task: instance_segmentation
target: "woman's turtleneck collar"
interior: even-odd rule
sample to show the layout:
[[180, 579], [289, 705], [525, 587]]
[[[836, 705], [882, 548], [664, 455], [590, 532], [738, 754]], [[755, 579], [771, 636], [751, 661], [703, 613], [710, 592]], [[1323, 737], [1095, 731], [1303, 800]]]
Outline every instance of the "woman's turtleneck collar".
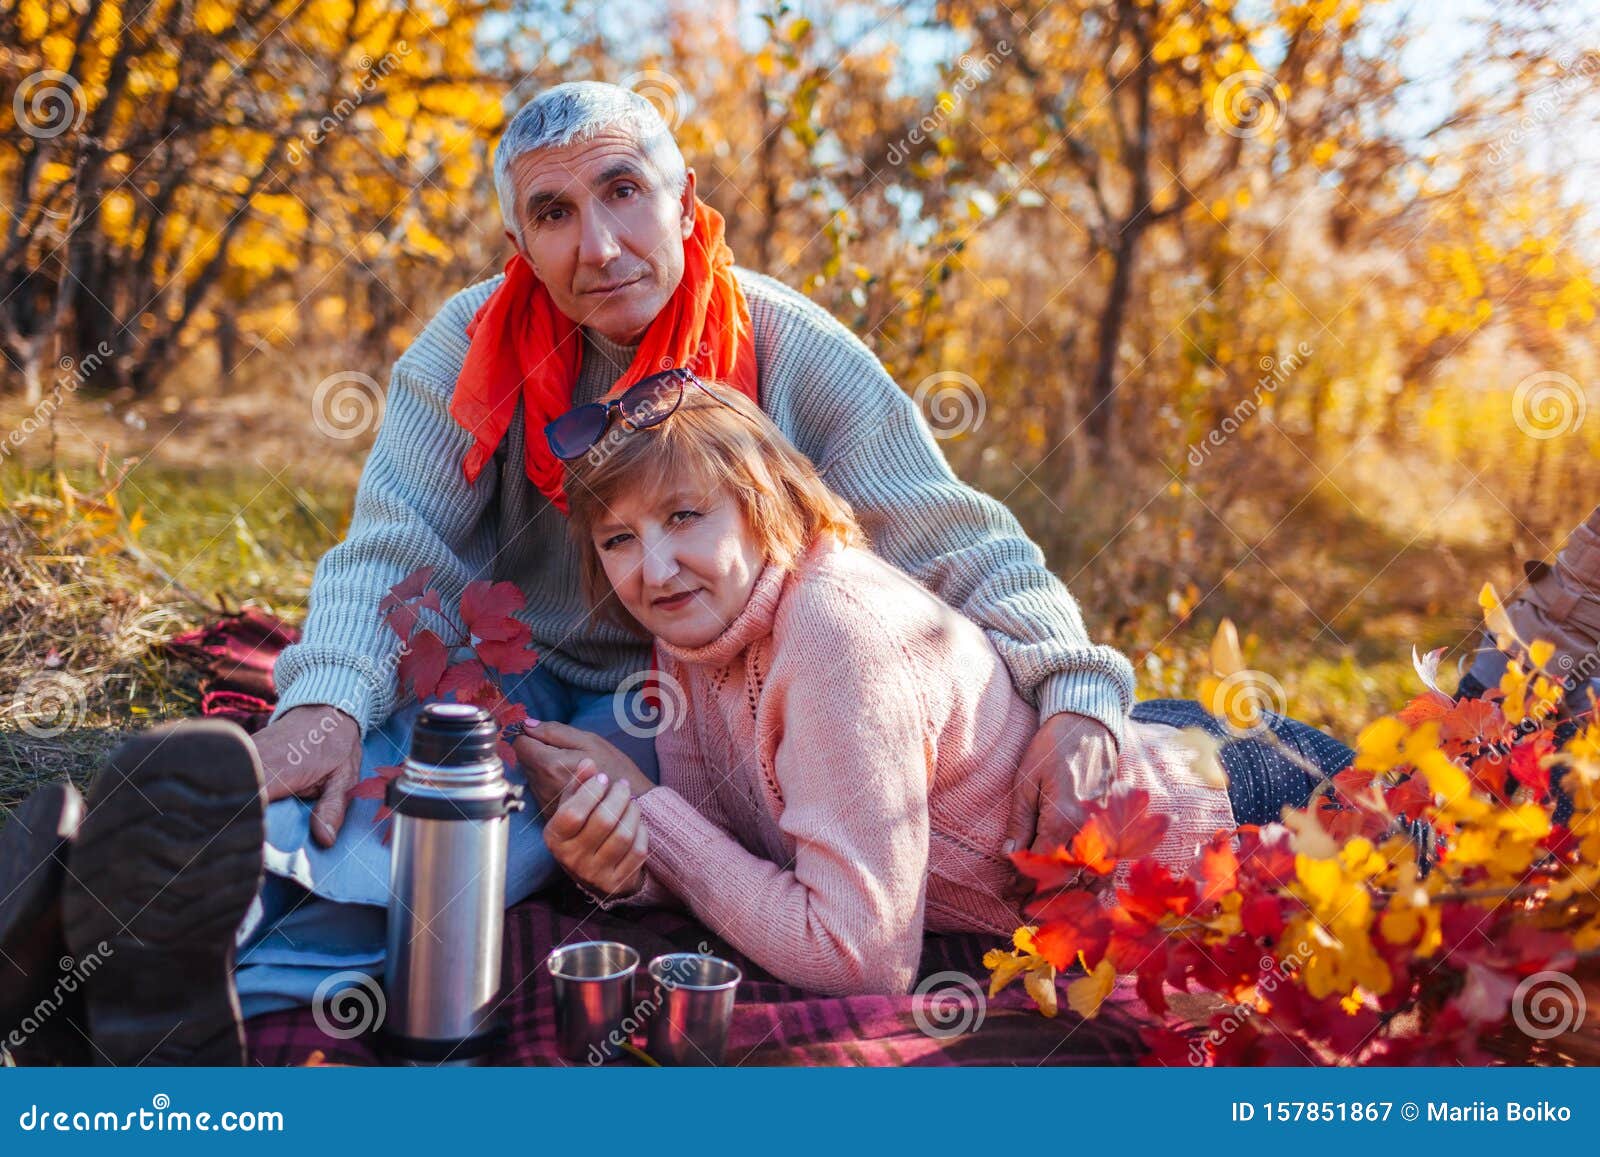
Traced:
[[656, 644], [659, 650], [685, 664], [718, 667], [724, 666], [741, 653], [753, 642], [770, 634], [787, 572], [783, 567], [768, 561], [757, 577], [746, 606], [718, 636], [699, 647], [678, 647], [657, 636]]
[[787, 581], [794, 570], [824, 552], [838, 548], [838, 542], [829, 535], [814, 541], [792, 568], [786, 568], [768, 560], [756, 579], [746, 606], [717, 637], [699, 647], [678, 647], [657, 636], [656, 645], [659, 650], [685, 664], [719, 667], [726, 665], [756, 641], [770, 635]]

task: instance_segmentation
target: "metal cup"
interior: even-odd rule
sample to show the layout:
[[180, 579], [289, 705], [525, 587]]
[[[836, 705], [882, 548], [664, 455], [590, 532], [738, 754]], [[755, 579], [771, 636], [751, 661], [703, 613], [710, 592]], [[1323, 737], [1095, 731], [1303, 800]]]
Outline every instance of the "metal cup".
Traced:
[[640, 959], [638, 952], [625, 944], [607, 941], [589, 941], [562, 946], [552, 951], [546, 963], [553, 981], [558, 1050], [564, 1060], [598, 1065], [619, 1056], [630, 1035], [622, 1027], [632, 1012], [634, 979]]
[[672, 953], [653, 958], [647, 970], [655, 985], [657, 1006], [650, 1021], [647, 1050], [650, 1057], [662, 1065], [687, 1066], [717, 1066], [723, 1063], [741, 969], [727, 960], [697, 953]]

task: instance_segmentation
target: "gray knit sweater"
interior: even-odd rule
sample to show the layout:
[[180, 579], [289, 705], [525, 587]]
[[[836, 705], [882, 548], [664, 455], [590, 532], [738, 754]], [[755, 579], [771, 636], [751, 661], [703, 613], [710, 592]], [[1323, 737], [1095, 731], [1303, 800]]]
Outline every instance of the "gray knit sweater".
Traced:
[[[456, 293], [395, 363], [381, 428], [360, 477], [349, 534], [320, 560], [314, 575], [303, 641], [282, 651], [274, 670], [279, 699], [273, 718], [298, 704], [333, 704], [356, 718], [365, 734], [405, 702], [395, 676], [402, 645], [376, 612], [388, 588], [421, 566], [432, 566], [448, 620], [429, 624], [459, 638], [453, 618], [462, 588], [473, 579], [512, 580], [526, 593], [525, 620], [543, 664], [566, 682], [595, 691], [610, 690], [649, 662], [649, 644], [591, 616], [580, 592], [576, 552], [563, 517], [529, 482], [523, 470], [525, 425], [520, 402], [508, 435], [474, 485], [466, 483], [461, 464], [473, 440], [448, 411], [468, 345], [465, 325], [502, 279], [496, 277]], [[1045, 717], [1066, 710], [1099, 719], [1119, 738], [1133, 695], [1133, 668], [1117, 650], [1090, 642], [1077, 605], [1006, 508], [954, 477], [918, 408], [866, 346], [827, 311], [773, 278], [736, 268], [752, 317], [761, 405], [855, 511], [877, 552], [986, 629], [1023, 697]], [[574, 405], [601, 397], [625, 371], [635, 353], [587, 330]]]

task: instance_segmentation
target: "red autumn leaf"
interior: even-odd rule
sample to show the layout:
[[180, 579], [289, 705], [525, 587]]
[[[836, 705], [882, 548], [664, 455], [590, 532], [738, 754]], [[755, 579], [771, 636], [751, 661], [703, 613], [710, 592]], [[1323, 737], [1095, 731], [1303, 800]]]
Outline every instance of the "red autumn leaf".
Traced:
[[1065, 847], [1057, 847], [1053, 852], [1042, 855], [1026, 850], [1011, 852], [1010, 858], [1021, 874], [1035, 881], [1035, 891], [1042, 894], [1057, 890], [1077, 880], [1083, 866]]
[[419, 700], [435, 694], [439, 682], [446, 668], [448, 657], [444, 642], [430, 630], [421, 630], [410, 640], [409, 648], [401, 658], [399, 666], [399, 676], [403, 686], [409, 684]]
[[510, 616], [524, 606], [524, 595], [517, 585], [508, 581], [493, 583], [480, 580], [469, 583], [463, 593], [460, 604], [461, 617], [471, 635], [480, 640], [505, 642], [514, 638], [519, 627], [526, 630], [525, 626]]
[[1162, 950], [1150, 954], [1139, 967], [1136, 976], [1136, 993], [1143, 1001], [1151, 1013], [1161, 1018], [1169, 1011], [1165, 994], [1166, 953], [1163, 945]]
[[1388, 815], [1357, 807], [1340, 808], [1324, 798], [1317, 812], [1317, 817], [1324, 830], [1340, 844], [1358, 836], [1374, 840], [1379, 838], [1391, 827]]
[[[372, 776], [359, 782], [346, 793], [347, 802], [360, 798], [380, 801], [380, 805], [374, 818], [374, 823], [381, 823], [392, 814], [390, 809], [384, 802], [389, 782], [399, 776], [403, 770], [403, 764], [375, 768]], [[387, 829], [381, 842], [388, 844], [389, 833]]]
[[520, 723], [528, 718], [526, 707], [521, 703], [507, 698], [500, 687], [490, 679], [481, 679], [476, 683], [458, 692], [455, 701], [480, 707], [489, 712], [502, 730], [514, 723]]
[[1126, 887], [1117, 889], [1118, 904], [1128, 912], [1142, 919], [1153, 922], [1165, 915], [1184, 915], [1194, 907], [1197, 899], [1195, 881], [1175, 877], [1156, 860], [1147, 858], [1135, 862], [1129, 874]]
[[1115, 790], [1103, 804], [1089, 809], [1091, 818], [1098, 821], [1103, 832], [1109, 852], [1118, 860], [1136, 860], [1152, 853], [1159, 845], [1169, 823], [1168, 817], [1150, 809], [1148, 792], [1138, 789]]
[[538, 661], [539, 652], [531, 646], [531, 630], [526, 624], [514, 621], [512, 630], [503, 640], [488, 640], [477, 643], [474, 650], [481, 661], [504, 675], [521, 673], [532, 669]]
[[1434, 805], [1433, 793], [1421, 773], [1411, 772], [1396, 785], [1386, 790], [1384, 799], [1392, 815], [1403, 815], [1412, 820], [1423, 818]]
[[1494, 739], [1503, 733], [1506, 725], [1502, 711], [1498, 705], [1485, 699], [1464, 699], [1440, 719], [1440, 746], [1448, 756], [1457, 757], [1470, 754], [1483, 744]]
[[1140, 1034], [1149, 1051], [1140, 1060], [1141, 1066], [1179, 1068], [1194, 1067], [1208, 1055], [1204, 1039], [1163, 1026], [1144, 1025], [1140, 1029]]
[[1269, 894], [1259, 894], [1245, 900], [1240, 910], [1241, 923], [1246, 933], [1259, 939], [1264, 938], [1275, 940], [1281, 933], [1286, 923], [1282, 910], [1282, 902], [1277, 896]]
[[1441, 718], [1450, 712], [1455, 706], [1454, 700], [1443, 694], [1429, 691], [1412, 700], [1396, 714], [1397, 718], [1409, 728], [1414, 729], [1429, 721]]
[[[389, 594], [384, 601], [405, 602], [422, 597], [435, 572], [435, 568], [430, 566], [417, 569], [400, 582], [391, 587]], [[382, 603], [379, 611], [383, 610]]]
[[1088, 871], [1102, 875], [1108, 874], [1115, 869], [1118, 859], [1111, 853], [1110, 842], [1104, 829], [1104, 817], [1092, 816], [1074, 836], [1068, 851], [1071, 858]]
[[1512, 750], [1509, 769], [1512, 776], [1530, 792], [1534, 799], [1543, 799], [1550, 794], [1551, 780], [1550, 767], [1540, 767], [1540, 761], [1554, 752], [1553, 736], [1547, 731], [1540, 731], [1530, 739], [1517, 744]]
[[1097, 965], [1104, 956], [1111, 932], [1109, 915], [1097, 897], [1086, 891], [1063, 892], [1044, 900], [1037, 900], [1029, 905], [1028, 914], [1041, 922], [1034, 939], [1040, 953], [1063, 971], [1075, 964], [1080, 951], [1091, 968]]
[[1202, 885], [1201, 902], [1211, 902], [1236, 889], [1238, 881], [1239, 860], [1229, 833], [1218, 832], [1202, 850], [1195, 872]]
[[460, 698], [460, 692], [473, 689], [487, 678], [483, 664], [474, 658], [450, 665], [444, 673], [437, 685], [435, 693], [440, 696], [456, 695], [459, 702], [467, 701]]

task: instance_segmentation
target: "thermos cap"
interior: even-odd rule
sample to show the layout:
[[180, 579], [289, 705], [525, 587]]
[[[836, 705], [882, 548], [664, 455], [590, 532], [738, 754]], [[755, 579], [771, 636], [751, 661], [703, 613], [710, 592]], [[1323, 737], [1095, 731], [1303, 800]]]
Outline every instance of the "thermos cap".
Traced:
[[469, 703], [428, 703], [422, 709], [412, 731], [409, 760], [414, 763], [443, 767], [469, 766], [496, 759], [499, 729], [491, 715], [482, 708]]

